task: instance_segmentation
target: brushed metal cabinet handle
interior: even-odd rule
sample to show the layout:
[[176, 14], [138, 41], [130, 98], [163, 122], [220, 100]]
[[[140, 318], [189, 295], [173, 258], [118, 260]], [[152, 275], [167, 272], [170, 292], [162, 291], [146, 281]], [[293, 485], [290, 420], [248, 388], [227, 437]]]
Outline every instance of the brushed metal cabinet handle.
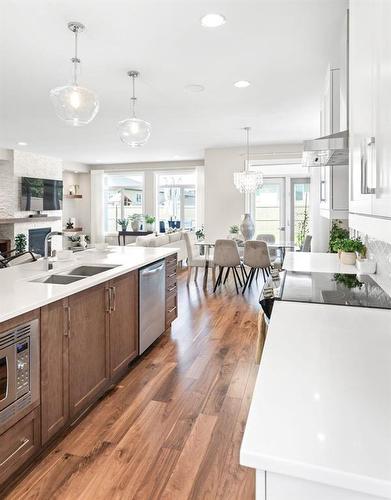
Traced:
[[108, 313], [111, 313], [111, 301], [112, 303], [111, 294], [111, 287], [109, 287], [105, 289], [106, 295], [106, 307], [105, 311]]
[[0, 467], [4, 466], [10, 460], [22, 449], [26, 446], [27, 443], [29, 443], [29, 439], [28, 438], [24, 438], [21, 442], [21, 444], [4, 460], [0, 463]]
[[64, 336], [69, 337], [70, 335], [71, 322], [70, 307], [71, 306], [68, 305], [64, 306], [64, 311], [66, 311], [66, 326], [64, 330]]
[[112, 311], [115, 312], [116, 308], [116, 287], [114, 286], [111, 287], [112, 291], [112, 299], [113, 297]]

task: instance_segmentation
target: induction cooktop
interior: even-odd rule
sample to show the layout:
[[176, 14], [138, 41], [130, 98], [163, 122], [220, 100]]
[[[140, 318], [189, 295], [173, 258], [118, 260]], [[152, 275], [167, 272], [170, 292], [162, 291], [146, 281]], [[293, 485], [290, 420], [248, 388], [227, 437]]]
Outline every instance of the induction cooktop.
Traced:
[[277, 299], [284, 301], [305, 302], [338, 305], [391, 309], [391, 298], [369, 275], [312, 272], [281, 271], [279, 279], [275, 280], [270, 279], [265, 285], [260, 298], [260, 302]]

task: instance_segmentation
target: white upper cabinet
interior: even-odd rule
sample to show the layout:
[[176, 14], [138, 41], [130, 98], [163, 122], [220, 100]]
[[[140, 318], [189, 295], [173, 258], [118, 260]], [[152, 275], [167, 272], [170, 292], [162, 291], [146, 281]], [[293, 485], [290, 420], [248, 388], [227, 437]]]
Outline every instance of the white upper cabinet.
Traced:
[[350, 153], [350, 197], [349, 212], [384, 217], [391, 217], [391, 77], [391, 0], [351, 0], [350, 5]]
[[372, 0], [351, 0], [350, 4], [349, 29], [349, 121], [350, 138], [350, 194], [349, 211], [353, 213], [372, 214], [372, 205], [375, 164], [375, 64], [375, 14]]
[[374, 73], [375, 79], [375, 107], [376, 151], [376, 167], [374, 172], [375, 190], [373, 198], [373, 203], [372, 214], [385, 217], [391, 217], [391, 27], [391, 0], [379, 0], [376, 2], [370, 2], [375, 16], [375, 32], [374, 36], [376, 45]]

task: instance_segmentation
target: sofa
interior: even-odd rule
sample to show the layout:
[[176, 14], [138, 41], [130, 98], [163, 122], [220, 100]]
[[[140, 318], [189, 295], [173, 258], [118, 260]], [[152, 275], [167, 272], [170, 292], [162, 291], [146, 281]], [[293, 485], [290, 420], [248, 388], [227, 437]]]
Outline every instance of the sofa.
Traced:
[[174, 248], [178, 250], [178, 263], [182, 261], [187, 259], [187, 251], [186, 244], [183, 231], [177, 231], [177, 232], [162, 234], [155, 236], [155, 234], [137, 237], [135, 243], [130, 244], [126, 246], [158, 247], [163, 246], [170, 248]]

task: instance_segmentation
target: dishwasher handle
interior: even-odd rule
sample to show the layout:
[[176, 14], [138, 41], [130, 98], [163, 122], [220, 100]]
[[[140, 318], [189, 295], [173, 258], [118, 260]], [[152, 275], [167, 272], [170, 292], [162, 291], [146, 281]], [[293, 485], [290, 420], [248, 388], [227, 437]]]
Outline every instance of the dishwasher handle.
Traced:
[[141, 271], [142, 276], [146, 276], [149, 275], [154, 274], [162, 270], [163, 270], [164, 266], [164, 262], [157, 267], [151, 269], [149, 268], [145, 269]]

